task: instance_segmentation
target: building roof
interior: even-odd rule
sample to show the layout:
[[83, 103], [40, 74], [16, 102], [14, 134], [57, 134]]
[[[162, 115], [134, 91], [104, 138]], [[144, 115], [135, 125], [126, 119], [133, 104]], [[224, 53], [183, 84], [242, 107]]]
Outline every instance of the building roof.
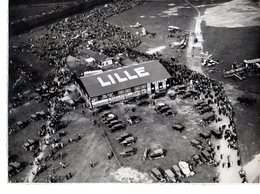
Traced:
[[85, 54], [90, 57], [96, 60], [97, 61], [101, 62], [105, 60], [107, 57], [107, 56], [101, 53], [93, 51], [94, 50], [86, 49], [80, 49], [79, 51], [84, 54]]
[[[137, 86], [161, 80], [170, 78], [171, 77], [167, 70], [157, 61], [148, 61], [140, 64], [128, 66], [107, 71], [90, 76], [86, 77], [81, 77], [80, 79], [87, 92], [90, 97], [96, 97], [101, 95], [108, 94], [113, 92], [118, 91]], [[113, 78], [111, 79], [108, 78]]]

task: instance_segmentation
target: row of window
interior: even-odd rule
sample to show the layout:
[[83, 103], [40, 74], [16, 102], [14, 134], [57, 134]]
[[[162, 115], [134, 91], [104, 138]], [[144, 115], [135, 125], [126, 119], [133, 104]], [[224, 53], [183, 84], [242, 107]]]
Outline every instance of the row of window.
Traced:
[[127, 94], [133, 92], [140, 91], [144, 89], [147, 89], [147, 85], [140, 85], [142, 86], [138, 86], [130, 88], [123, 90], [118, 91], [111, 93], [100, 96], [93, 98], [92, 97], [92, 102], [94, 102], [109, 98], [114, 97], [112, 96], [117, 96]]

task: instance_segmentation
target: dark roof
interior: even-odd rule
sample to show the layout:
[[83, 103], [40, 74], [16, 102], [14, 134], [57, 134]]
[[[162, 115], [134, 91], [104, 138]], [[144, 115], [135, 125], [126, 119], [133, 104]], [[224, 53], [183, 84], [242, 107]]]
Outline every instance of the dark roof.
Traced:
[[[141, 85], [161, 80], [170, 78], [171, 77], [167, 70], [158, 62], [160, 61], [149, 61], [147, 62], [146, 62], [135, 65], [128, 66], [104, 72], [90, 76], [86, 77], [80, 77], [81, 81], [85, 88], [90, 98], [91, 97], [96, 97], [101, 95], [108, 94], [113, 92], [122, 90], [140, 85]], [[126, 78], [126, 74], [124, 72], [129, 73], [131, 77], [132, 76], [136, 76], [137, 73], [134, 70], [138, 68], [143, 68], [144, 71], [150, 73], [146, 76], [140, 77], [122, 82], [120, 82], [116, 79], [114, 74], [118, 74], [121, 78]], [[103, 87], [99, 81], [101, 79], [105, 82], [109, 81], [108, 75], [112, 76], [114, 79], [115, 83]]]

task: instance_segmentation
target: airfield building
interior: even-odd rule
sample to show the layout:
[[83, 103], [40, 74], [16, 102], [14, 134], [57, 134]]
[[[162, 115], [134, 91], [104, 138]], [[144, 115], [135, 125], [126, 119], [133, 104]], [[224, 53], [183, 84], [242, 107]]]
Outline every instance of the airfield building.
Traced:
[[123, 67], [99, 73], [89, 76], [82, 77], [78, 79], [76, 79], [76, 83], [78, 86], [80, 94], [81, 94], [90, 108], [93, 108], [112, 103], [128, 99], [134, 97], [140, 96], [142, 94], [152, 94], [167, 90], [171, 84], [170, 75], [163, 65], [157, 61], [148, 61], [140, 64]]

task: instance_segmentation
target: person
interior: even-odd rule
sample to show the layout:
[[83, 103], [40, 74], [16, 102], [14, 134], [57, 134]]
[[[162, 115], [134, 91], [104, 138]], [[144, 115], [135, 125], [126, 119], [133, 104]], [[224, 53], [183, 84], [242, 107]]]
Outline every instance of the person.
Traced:
[[54, 175], [55, 171], [55, 168], [53, 166], [52, 168], [52, 172]]

